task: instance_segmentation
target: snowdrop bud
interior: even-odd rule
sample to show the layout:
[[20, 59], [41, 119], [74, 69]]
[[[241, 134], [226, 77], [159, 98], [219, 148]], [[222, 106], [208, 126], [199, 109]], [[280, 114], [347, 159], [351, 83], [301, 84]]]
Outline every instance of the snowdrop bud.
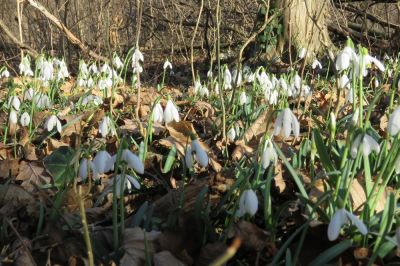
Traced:
[[388, 125], [388, 133], [392, 136], [394, 136], [398, 134], [400, 130], [400, 107], [397, 107], [393, 112], [389, 118]]
[[328, 238], [331, 242], [337, 239], [340, 233], [340, 230], [342, 226], [349, 223], [350, 222], [355, 226], [357, 227], [361, 234], [366, 235], [368, 232], [368, 230], [364, 223], [357, 217], [355, 215], [348, 211], [343, 208], [341, 208], [336, 211], [331, 220], [328, 227]]
[[108, 135], [111, 130], [112, 132], [111, 128], [113, 127], [111, 119], [107, 116], [105, 116], [102, 120], [99, 126], [99, 132], [102, 136], [104, 138]]
[[298, 57], [299, 55], [299, 59], [303, 59], [306, 55], [307, 53], [307, 49], [303, 47], [303, 48], [300, 49], [299, 53]]
[[345, 74], [341, 76], [339, 80], [339, 88], [341, 89], [346, 88], [350, 88], [350, 81], [347, 75], [346, 76]]
[[89, 172], [92, 167], [92, 162], [86, 158], [82, 158], [80, 162], [79, 167], [78, 175], [82, 180], [86, 180]]
[[123, 67], [123, 63], [120, 58], [117, 54], [115, 54], [113, 60], [113, 65], [118, 69], [122, 68]]
[[10, 108], [11, 106], [17, 111], [19, 110], [20, 106], [20, 101], [18, 97], [16, 96], [12, 96], [9, 98], [8, 105]]
[[230, 140], [234, 141], [236, 137], [236, 133], [234, 128], [233, 127], [227, 132], [227, 136]]
[[239, 103], [242, 107], [245, 103], [246, 105], [247, 99], [247, 97], [245, 92], [243, 90], [240, 95]]
[[336, 117], [333, 111], [332, 113], [331, 111], [330, 116], [329, 125], [331, 133], [332, 133], [333, 135], [336, 130]]
[[113, 163], [111, 156], [107, 151], [103, 150], [97, 153], [92, 162], [92, 166], [94, 173], [94, 177], [96, 177], [99, 175], [97, 174], [102, 174], [106, 173], [110, 171], [112, 167], [112, 161]]
[[204, 151], [199, 142], [198, 139], [192, 139], [191, 146], [193, 152], [194, 150], [196, 160], [201, 166], [206, 167], [208, 164], [209, 159], [207, 153]]
[[57, 116], [53, 115], [51, 115], [45, 123], [45, 126], [46, 128], [49, 132], [52, 131], [55, 126], [56, 126], [58, 132], [61, 133], [62, 127], [61, 123]]
[[164, 120], [166, 124], [167, 124], [173, 121], [179, 122], [180, 120], [179, 113], [173, 102], [170, 100], [168, 100], [164, 111]]
[[123, 160], [127, 163], [128, 167], [134, 169], [134, 171], [140, 174], [143, 174], [144, 172], [144, 165], [138, 156], [134, 154], [134, 153], [127, 149], [124, 149], [122, 152], [122, 160]]
[[167, 59], [164, 63], [163, 68], [165, 70], [168, 68], [172, 70], [172, 66], [171, 62]]
[[270, 139], [267, 139], [265, 142], [262, 156], [261, 161], [263, 169], [267, 169], [268, 167], [271, 163], [275, 165], [277, 164], [278, 156], [274, 148]]
[[302, 81], [300, 76], [297, 74], [294, 76], [294, 84], [295, 88], [300, 89]]
[[30, 115], [26, 112], [24, 112], [21, 117], [20, 120], [20, 124], [23, 126], [28, 126], [30, 122]]
[[14, 124], [17, 124], [18, 121], [17, 112], [13, 109], [11, 109], [9, 116], [9, 121], [10, 125], [12, 124], [16, 125]]
[[374, 88], [378, 88], [380, 84], [378, 79], [375, 79], [374, 82]]
[[231, 89], [232, 87], [232, 77], [231, 73], [228, 68], [228, 67], [225, 68], [224, 77], [224, 87], [225, 91], [227, 89]]
[[322, 66], [320, 62], [316, 59], [315, 59], [312, 64], [312, 69], [316, 69], [318, 67], [320, 69], [322, 69]]
[[246, 213], [252, 216], [254, 216], [258, 209], [258, 199], [256, 193], [251, 189], [250, 189], [243, 191], [243, 192], [239, 200], [239, 208], [236, 214], [236, 216], [240, 217], [246, 214]]
[[185, 156], [185, 162], [186, 168], [191, 169], [193, 166], [193, 160], [192, 149], [189, 145], [186, 149]]
[[154, 122], [162, 123], [164, 119], [163, 116], [163, 109], [160, 103], [157, 103], [154, 108], [153, 113], [153, 118]]
[[359, 115], [359, 109], [357, 108], [353, 114], [352, 116], [351, 123], [352, 126], [356, 126], [358, 125]]

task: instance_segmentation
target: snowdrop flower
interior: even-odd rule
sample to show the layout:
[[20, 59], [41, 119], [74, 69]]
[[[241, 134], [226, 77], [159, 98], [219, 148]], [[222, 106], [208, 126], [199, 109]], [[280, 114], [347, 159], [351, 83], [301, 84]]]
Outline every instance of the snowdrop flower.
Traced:
[[89, 95], [85, 97], [82, 100], [82, 105], [85, 106], [89, 104], [89, 103], [93, 103], [96, 106], [98, 106], [102, 104], [103, 103], [103, 99], [102, 101], [101, 97], [94, 95]]
[[229, 139], [233, 141], [235, 140], [236, 136], [236, 132], [234, 128], [235, 127], [231, 127], [229, 131], [227, 133], [228, 140]]
[[92, 163], [91, 161], [86, 158], [82, 158], [79, 165], [78, 176], [79, 176], [81, 180], [86, 180], [88, 176], [89, 171], [93, 168]]
[[191, 146], [187, 148], [185, 155], [185, 160], [186, 164], [190, 169], [193, 164], [193, 158], [192, 160], [193, 153], [196, 160], [202, 167], [206, 167], [208, 164], [209, 159], [207, 154], [203, 149], [200, 144], [200, 143], [197, 138], [192, 137], [192, 138]]
[[247, 103], [247, 97], [245, 91], [242, 91], [240, 95], [239, 102], [240, 105], [242, 106]]
[[200, 92], [202, 86], [201, 82], [199, 78], [198, 77], [195, 81], [194, 86], [194, 93], [197, 94]]
[[375, 57], [369, 56], [371, 55], [366, 55], [364, 58], [365, 62], [364, 63], [366, 66], [371, 64], [372, 63], [382, 72], [386, 71], [385, 70], [385, 68], [384, 64]]
[[242, 82], [242, 72], [237, 70], [236, 68], [232, 71], [232, 75], [233, 83], [234, 81], [236, 85], [234, 86], [239, 86]]
[[136, 155], [128, 149], [124, 149], [122, 152], [122, 154], [121, 159], [126, 162], [128, 167], [134, 169], [135, 172], [141, 174], [145, 173], [144, 172], [144, 165], [138, 156]]
[[267, 139], [265, 142], [263, 152], [262, 154], [261, 161], [263, 169], [267, 169], [270, 164], [274, 164], [275, 165], [277, 164], [278, 156], [276, 151], [270, 139]]
[[272, 90], [270, 94], [269, 95], [269, 99], [268, 97], [269, 104], [274, 105], [275, 105], [279, 102], [278, 101], [279, 94], [277, 90]]
[[24, 76], [32, 76], [34, 75], [32, 70], [30, 66], [30, 58], [28, 56], [24, 56], [26, 57], [23, 57], [19, 66], [20, 74]]
[[330, 118], [329, 123], [330, 131], [334, 133], [336, 130], [336, 117], [334, 112], [330, 112]]
[[388, 129], [387, 127], [388, 133], [392, 136], [394, 136], [398, 134], [400, 130], [400, 107], [397, 107], [393, 112], [389, 118], [388, 125]]
[[89, 71], [87, 65], [84, 61], [85, 60], [80, 60], [79, 68], [79, 72], [82, 77], [85, 78], [89, 75]]
[[216, 95], [219, 95], [220, 87], [218, 82], [216, 81], [214, 85], [214, 91]]
[[162, 123], [164, 119], [163, 116], [163, 109], [160, 103], [158, 103], [154, 106], [153, 113], [153, 121], [155, 122]]
[[303, 85], [302, 87], [301, 94], [299, 94], [303, 97], [307, 97], [311, 95], [312, 94], [310, 86], [306, 85]]
[[180, 120], [179, 113], [173, 102], [170, 100], [168, 100], [163, 114], [165, 123], [167, 124], [173, 121], [179, 122]]
[[99, 74], [98, 73], [98, 69], [95, 63], [93, 63], [89, 66], [89, 70], [88, 68], [89, 72], [90, 72], [95, 75]]
[[356, 126], [357, 126], [359, 118], [359, 109], [357, 108], [353, 114], [351, 120], [351, 125], [355, 127]]
[[102, 73], [106, 74], [107, 78], [108, 77], [112, 75], [112, 70], [110, 66], [106, 63], [104, 63], [101, 68], [100, 71]]
[[118, 55], [115, 53], [113, 58], [113, 62], [112, 60], [114, 66], [118, 69], [122, 68], [123, 67], [123, 63]]
[[224, 73], [224, 88], [225, 90], [233, 88], [232, 87], [232, 77], [231, 72], [230, 72], [228, 67], [226, 67]]
[[107, 151], [103, 150], [98, 152], [97, 153], [92, 162], [91, 166], [94, 173], [93, 177], [97, 179], [98, 179], [100, 174], [103, 174], [108, 172], [112, 169], [114, 162], [111, 156]]
[[299, 59], [303, 59], [306, 55], [307, 53], [307, 49], [303, 47], [303, 48], [300, 49], [299, 53], [298, 57], [299, 55]]
[[51, 115], [47, 120], [45, 123], [45, 127], [49, 132], [53, 130], [54, 127], [56, 127], [58, 132], [61, 133], [62, 129], [62, 125], [60, 121], [56, 115]]
[[34, 92], [33, 88], [27, 88], [29, 89], [25, 90], [23, 99], [24, 101], [26, 100], [30, 100], [28, 101], [32, 100], [34, 96]]
[[57, 76], [57, 80], [61, 80], [69, 77], [69, 74], [67, 66], [64, 60], [64, 59], [60, 60], [57, 60], [58, 68]]
[[209, 97], [209, 91], [207, 87], [208, 86], [200, 86], [199, 91], [199, 95], [202, 97]]
[[356, 60], [358, 58], [354, 51], [351, 47], [348, 46], [347, 45], [337, 57], [335, 63], [336, 69], [339, 71], [345, 70], [348, 68], [349, 68], [351, 62]]
[[319, 62], [316, 58], [312, 63], [312, 69], [316, 69], [318, 67], [320, 69], [322, 69], [322, 64], [321, 66], [320, 60]]
[[258, 209], [258, 199], [256, 193], [251, 189], [247, 189], [249, 190], [244, 190], [239, 200], [239, 208], [236, 213], [236, 217], [241, 217], [247, 213], [248, 214], [252, 216], [254, 216]]
[[86, 85], [88, 88], [92, 88], [94, 85], [94, 81], [92, 77], [91, 77], [86, 81]]
[[[125, 178], [121, 175], [118, 175], [114, 178], [116, 178], [116, 192], [117, 198], [120, 198], [121, 194], [121, 182], [125, 179], [124, 190], [127, 189], [128, 189], [129, 194], [132, 190], [132, 186], [136, 189], [140, 189], [140, 183], [133, 177], [129, 175], [125, 175]], [[110, 179], [109, 182], [110, 185], [112, 185], [114, 181], [113, 179]]]
[[171, 62], [167, 59], [164, 63], [163, 67], [164, 71], [168, 68], [171, 70], [172, 70], [172, 66]]
[[377, 153], [381, 152], [380, 151], [380, 147], [378, 142], [373, 138], [367, 134], [361, 135], [363, 134], [361, 134], [356, 137], [351, 147], [351, 156], [355, 159], [359, 150], [361, 149], [362, 155], [367, 156], [373, 151]]
[[355, 215], [343, 208], [341, 208], [336, 211], [331, 220], [328, 227], [328, 238], [331, 242], [337, 239], [340, 233], [340, 230], [342, 226], [349, 223], [350, 222], [355, 226], [357, 227], [361, 234], [366, 235], [368, 232], [368, 230], [364, 223], [357, 217]]
[[39, 108], [49, 108], [51, 107], [51, 103], [49, 98], [46, 94], [42, 93], [37, 93], [39, 94], [34, 94], [34, 99], [35, 105]]
[[292, 113], [291, 109], [287, 107], [280, 112], [275, 122], [275, 126], [273, 134], [276, 135], [274, 136], [279, 135], [283, 130], [283, 134], [284, 138], [288, 138], [289, 137], [291, 132], [293, 131], [294, 137], [299, 137], [300, 125], [295, 115]]
[[20, 120], [20, 124], [25, 127], [26, 126], [28, 126], [30, 122], [30, 115], [26, 112], [24, 112], [21, 117]]
[[380, 84], [378, 79], [376, 77], [374, 80], [374, 88], [378, 88]]
[[11, 96], [8, 101], [8, 107], [11, 108], [11, 105], [17, 112], [20, 108], [20, 101], [18, 97], [16, 96]]
[[8, 70], [6, 70], [8, 69], [4, 67], [4, 68], [1, 72], [1, 68], [0, 71], [0, 78], [4, 77], [7, 78], [11, 75], [10, 74]]
[[344, 74], [340, 77], [339, 82], [339, 87], [340, 89], [347, 88], [349, 89], [350, 87], [350, 81], [347, 75]]
[[17, 124], [18, 120], [17, 113], [14, 109], [11, 109], [9, 116], [9, 121], [10, 125], [14, 125]]
[[142, 66], [141, 66], [140, 62], [144, 62], [144, 58], [142, 53], [141, 53], [139, 49], [136, 48], [132, 58], [132, 64], [133, 72], [137, 72], [141, 73], [143, 70]]
[[113, 124], [112, 121], [109, 116], [105, 116], [100, 123], [99, 128], [99, 132], [102, 136], [104, 139], [110, 132], [112, 136], [115, 135], [116, 135], [115, 129]]
[[51, 80], [52, 80], [54, 71], [53, 65], [51, 61], [49, 60], [43, 60], [43, 62], [40, 67], [41, 70], [40, 75], [40, 79], [46, 83], [47, 82]]
[[300, 89], [301, 87], [301, 85], [302, 81], [300, 76], [296, 73], [296, 75], [294, 77], [294, 85], [296, 89]]

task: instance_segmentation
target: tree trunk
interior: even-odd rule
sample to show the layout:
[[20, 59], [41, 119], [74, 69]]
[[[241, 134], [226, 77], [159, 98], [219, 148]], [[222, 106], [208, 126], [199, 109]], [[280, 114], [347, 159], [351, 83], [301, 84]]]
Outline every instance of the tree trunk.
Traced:
[[328, 32], [327, 21], [329, 19], [328, 12], [332, 7], [329, 0], [278, 0], [276, 4], [283, 12], [283, 19], [284, 31], [278, 43], [277, 51], [281, 54], [287, 54], [289, 51], [292, 55], [297, 52], [302, 48], [307, 48], [307, 59], [309, 60], [323, 53], [326, 48], [330, 48], [332, 45]]

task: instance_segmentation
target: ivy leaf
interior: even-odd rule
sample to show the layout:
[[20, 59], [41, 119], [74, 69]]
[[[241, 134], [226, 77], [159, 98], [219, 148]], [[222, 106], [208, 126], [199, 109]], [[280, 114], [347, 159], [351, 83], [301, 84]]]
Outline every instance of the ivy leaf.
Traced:
[[59, 189], [61, 189], [75, 177], [75, 175], [72, 162], [74, 157], [74, 150], [71, 148], [66, 146], [62, 146], [56, 150], [44, 159], [43, 163], [47, 170], [52, 176], [54, 181], [55, 186]]

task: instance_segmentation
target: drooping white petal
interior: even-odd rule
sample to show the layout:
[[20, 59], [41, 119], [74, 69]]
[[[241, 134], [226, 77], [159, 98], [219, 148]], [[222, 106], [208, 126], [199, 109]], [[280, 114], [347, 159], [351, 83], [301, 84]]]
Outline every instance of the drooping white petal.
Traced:
[[227, 137], [231, 140], [234, 141], [236, 137], [236, 133], [234, 128], [232, 126], [227, 133]]
[[136, 173], [143, 174], [144, 172], [144, 165], [138, 156], [129, 150], [128, 149], [124, 149], [122, 153], [122, 160], [124, 160], [130, 168], [134, 169]]
[[86, 158], [82, 158], [79, 165], [79, 169], [78, 174], [81, 179], [86, 180], [89, 172], [92, 167], [92, 162]]
[[168, 100], [164, 111], [164, 120], [166, 124], [167, 124], [173, 121], [174, 120], [177, 122], [179, 122], [180, 118], [179, 117], [179, 113], [173, 102], [170, 100]]
[[365, 146], [369, 146], [369, 153], [365, 154], [367, 157], [371, 151], [376, 151], [374, 152], [379, 153], [380, 151], [380, 147], [378, 142], [373, 138], [367, 134], [365, 134], [363, 141], [364, 142], [363, 145]]
[[254, 216], [258, 209], [258, 199], [256, 194], [252, 189], [248, 189], [248, 190], [243, 191], [239, 201], [239, 208], [244, 210], [244, 211], [252, 216]]
[[21, 117], [20, 120], [20, 124], [23, 126], [28, 126], [30, 122], [30, 115], [26, 112], [24, 112]]
[[17, 113], [14, 109], [11, 109], [9, 116], [9, 123], [12, 124], [17, 124], [18, 120]]
[[345, 209], [340, 209], [336, 211], [331, 220], [328, 226], [328, 232], [327, 230], [328, 235], [328, 239], [331, 241], [333, 241], [337, 239], [340, 233], [340, 230], [342, 226], [348, 222], [348, 220]]
[[186, 168], [187, 168], [191, 169], [193, 166], [193, 159], [192, 148], [189, 146], [188, 146], [185, 153], [185, 162]]
[[199, 142], [197, 139], [193, 139], [191, 144], [192, 148], [192, 151], [194, 151], [196, 160], [201, 166], [206, 167], [208, 164], [209, 159], [207, 153], [204, 151]]
[[350, 81], [347, 75], [346, 76], [345, 74], [341, 76], [339, 80], [339, 88], [343, 89], [344, 88], [350, 88]]
[[278, 115], [275, 122], [274, 126], [274, 130], [273, 134], [276, 136], [279, 135], [282, 129], [283, 121], [283, 117], [284, 113], [282, 110]]
[[112, 164], [111, 156], [107, 151], [103, 150], [97, 153], [92, 162], [92, 166], [94, 171], [95, 171], [99, 174], [102, 174], [107, 172], [111, 170]]
[[160, 103], [157, 103], [154, 108], [153, 115], [153, 119], [155, 122], [162, 123], [164, 119], [163, 114], [163, 109]]
[[126, 175], [127, 182], [132, 184], [135, 188], [139, 190], [141, 186], [140, 187], [140, 183], [137, 181], [138, 180], [130, 175]]
[[356, 216], [350, 212], [346, 210], [345, 211], [345, 212], [348, 218], [354, 226], [358, 229], [361, 234], [366, 235], [368, 232], [368, 230], [365, 224]]
[[353, 159], [354, 159], [358, 156], [357, 155], [361, 141], [362, 136], [360, 135], [359, 134], [353, 142], [351, 146], [351, 148], [350, 152]]
[[239, 103], [241, 106], [245, 104], [246, 104], [247, 100], [247, 97], [245, 92], [243, 90], [240, 95]]
[[400, 107], [397, 107], [393, 112], [389, 118], [388, 125], [388, 129], [387, 127], [388, 133], [392, 136], [394, 136], [398, 134], [400, 130]]

